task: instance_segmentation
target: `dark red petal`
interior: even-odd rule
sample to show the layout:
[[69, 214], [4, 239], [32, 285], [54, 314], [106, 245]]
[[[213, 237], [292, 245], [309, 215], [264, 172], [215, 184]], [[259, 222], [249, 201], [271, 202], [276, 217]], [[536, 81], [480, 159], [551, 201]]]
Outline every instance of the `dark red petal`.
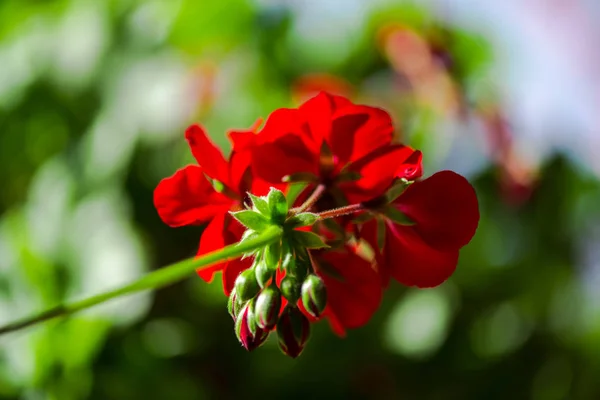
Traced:
[[202, 168], [191, 165], [178, 170], [173, 176], [161, 180], [154, 192], [154, 204], [161, 219], [167, 224], [172, 227], [204, 223], [210, 219], [216, 214], [220, 213], [229, 208], [231, 201], [221, 194], [216, 192], [204, 175]]
[[415, 229], [424, 240], [431, 245], [440, 249], [447, 250], [458, 249], [468, 243], [475, 233], [479, 220], [479, 214], [477, 197], [474, 189], [465, 178], [451, 171], [443, 171], [435, 174], [429, 178], [411, 185], [394, 203], [397, 208], [416, 222]]
[[397, 225], [389, 220], [386, 225], [386, 237], [384, 249], [385, 268], [388, 268], [389, 272], [396, 280], [405, 285], [423, 288], [438, 286], [450, 277], [455, 270], [458, 260], [458, 250], [443, 251], [431, 246], [422, 239], [413, 227]]
[[[201, 236], [199, 249], [197, 255], [199, 256], [220, 249], [229, 244], [236, 243], [240, 239], [243, 232], [243, 228], [238, 222], [234, 220], [228, 212], [224, 212], [215, 216], [205, 229]], [[208, 282], [212, 280], [215, 272], [225, 269], [229, 262], [222, 262], [205, 268], [201, 268], [197, 270], [198, 275], [203, 279]]]
[[211, 142], [203, 128], [196, 124], [189, 127], [185, 133], [185, 137], [189, 144], [193, 155], [198, 163], [203, 168], [205, 173], [212, 178], [217, 180], [226, 185], [229, 185], [229, 167], [220, 149]]
[[382, 292], [379, 275], [373, 269], [371, 264], [348, 249], [338, 252], [331, 251], [315, 253], [316, 273], [324, 279], [327, 290], [327, 307], [337, 322], [346, 328], [356, 328], [366, 324], [378, 308], [382, 297]]
[[[420, 157], [414, 157], [415, 150], [403, 145], [392, 145], [380, 148], [358, 161], [350, 165], [348, 169], [361, 175], [360, 180], [339, 184], [340, 188], [344, 191], [349, 202], [354, 203], [365, 201], [384, 194], [397, 176], [400, 169], [403, 168], [408, 169], [407, 162], [420, 161]], [[420, 165], [411, 165], [412, 169], [420, 169]]]
[[271, 143], [267, 143], [257, 146], [253, 149], [252, 160], [252, 168], [257, 177], [272, 183], [280, 183], [284, 176], [301, 172], [307, 172], [318, 174], [318, 160], [319, 154], [311, 151], [305, 144], [301, 137], [294, 134], [288, 134]]
[[403, 178], [412, 181], [421, 177], [423, 173], [422, 160], [422, 155], [421, 151], [415, 151], [404, 161], [398, 166], [396, 173], [396, 178]]
[[331, 130], [329, 134], [325, 139], [329, 145], [334, 155], [337, 159], [338, 165], [342, 166], [353, 160], [357, 160], [367, 155], [373, 151], [381, 147], [391, 143], [394, 128], [391, 118], [387, 112], [381, 109], [373, 107], [358, 105], [351, 105], [339, 109], [334, 115], [332, 121]]

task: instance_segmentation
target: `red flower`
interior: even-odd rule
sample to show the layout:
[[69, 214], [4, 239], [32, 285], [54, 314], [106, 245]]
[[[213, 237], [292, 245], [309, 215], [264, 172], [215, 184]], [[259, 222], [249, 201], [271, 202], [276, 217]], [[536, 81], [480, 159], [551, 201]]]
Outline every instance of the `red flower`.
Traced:
[[[421, 153], [403, 145], [392, 144], [393, 124], [387, 112], [378, 108], [354, 104], [344, 97], [321, 93], [296, 109], [280, 109], [273, 112], [257, 137], [252, 159], [253, 170], [260, 178], [273, 183], [280, 183], [285, 176], [308, 178], [313, 182], [324, 184], [332, 196], [339, 202], [353, 203], [367, 200], [382, 194], [397, 176], [412, 180], [421, 175], [420, 165]], [[341, 194], [344, 201], [339, 201]]]
[[[177, 171], [173, 176], [163, 179], [154, 191], [154, 204], [162, 220], [171, 227], [175, 227], [208, 223], [201, 237], [198, 256], [239, 241], [244, 231], [244, 227], [232, 218], [228, 211], [242, 209], [244, 198], [247, 192], [262, 196], [268, 192], [270, 185], [259, 179], [253, 179], [250, 166], [251, 155], [248, 150], [255, 137], [254, 131], [242, 131], [229, 133], [233, 143], [233, 150], [228, 163], [218, 148], [210, 141], [202, 127], [198, 125], [191, 125], [184, 134], [198, 165], [189, 165]], [[223, 262], [198, 271], [199, 276], [209, 282], [216, 271], [223, 270], [223, 282], [225, 293], [229, 295], [238, 273], [250, 266], [250, 259]]]
[[373, 220], [365, 224], [362, 231], [362, 237], [375, 249], [380, 275], [385, 286], [391, 276], [404, 285], [422, 287], [433, 287], [439, 285], [451, 276], [456, 267], [460, 248], [469, 243], [475, 232], [479, 221], [478, 203], [475, 191], [465, 178], [451, 171], [443, 171], [435, 174], [429, 178], [412, 184], [391, 205], [414, 221], [414, 225], [402, 225], [384, 217], [385, 233], [383, 248], [379, 249], [377, 233], [378, 221]]

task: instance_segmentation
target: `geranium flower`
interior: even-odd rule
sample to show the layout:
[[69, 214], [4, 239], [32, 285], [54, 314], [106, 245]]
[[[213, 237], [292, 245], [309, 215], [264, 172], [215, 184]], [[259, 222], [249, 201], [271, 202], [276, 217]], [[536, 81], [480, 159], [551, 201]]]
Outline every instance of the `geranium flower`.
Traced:
[[[185, 137], [196, 160], [199, 165], [189, 165], [180, 169], [172, 176], [162, 180], [154, 191], [154, 203], [160, 217], [168, 226], [175, 227], [190, 225], [199, 225], [208, 223], [202, 235], [199, 246], [198, 256], [239, 241], [244, 231], [243, 226], [233, 219], [228, 211], [242, 210], [247, 191], [260, 196], [266, 194], [271, 186], [262, 180], [254, 178], [250, 166], [251, 157], [248, 150], [255, 136], [253, 130], [231, 132], [229, 136], [233, 143], [233, 150], [228, 162], [225, 158], [219, 148], [212, 143], [200, 125], [192, 125], [185, 131]], [[229, 296], [238, 273], [250, 266], [250, 259], [244, 259], [220, 263], [198, 271], [199, 276], [207, 281], [211, 281], [215, 271], [223, 270], [223, 282], [225, 293]]]
[[[465, 178], [451, 171], [441, 171], [427, 179], [413, 183], [390, 205], [395, 210], [408, 218], [415, 224], [402, 223], [381, 214], [380, 219], [367, 222], [360, 233], [376, 252], [376, 259], [384, 287], [391, 277], [405, 285], [423, 288], [437, 286], [449, 278], [456, 268], [460, 248], [469, 243], [475, 233], [479, 220], [478, 202], [475, 191]], [[384, 238], [379, 237], [377, 224], [384, 224], [385, 229], [379, 231], [384, 234]]]
[[365, 201], [382, 194], [397, 177], [413, 180], [421, 174], [420, 163], [421, 153], [406, 146], [392, 143], [394, 128], [389, 114], [380, 108], [354, 104], [344, 97], [321, 93], [295, 109], [280, 109], [273, 112], [257, 137], [252, 158], [253, 171], [261, 178], [272, 183], [280, 183], [285, 178], [293, 180], [302, 180], [326, 186], [328, 196], [334, 199], [335, 205]]

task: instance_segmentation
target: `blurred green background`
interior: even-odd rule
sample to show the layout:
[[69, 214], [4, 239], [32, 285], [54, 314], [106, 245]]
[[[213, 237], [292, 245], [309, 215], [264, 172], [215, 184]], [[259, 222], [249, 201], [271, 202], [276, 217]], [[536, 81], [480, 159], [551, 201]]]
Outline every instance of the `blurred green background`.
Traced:
[[200, 121], [227, 152], [226, 130], [246, 127], [277, 108], [295, 106], [321, 88], [390, 110], [404, 142], [424, 150], [426, 175], [447, 167], [466, 175], [477, 188], [482, 216], [477, 236], [462, 252], [457, 273], [441, 287], [423, 291], [392, 285], [372, 322], [341, 339], [332, 334], [326, 322], [316, 323], [310, 343], [297, 361], [282, 356], [273, 337], [260, 349], [249, 355], [237, 343], [219, 279], [209, 286], [195, 276], [169, 288], [114, 301], [71, 317], [0, 337], [0, 399], [252, 399], [256, 398], [403, 399], [600, 399], [600, 122], [595, 111], [600, 104], [599, 31], [593, 23], [600, 15], [594, 2], [527, 1], [485, 2], [469, 1], [254, 0], [57, 0], [0, 0], [0, 324], [68, 300], [95, 294], [141, 276], [148, 271], [195, 254], [202, 227], [170, 229], [160, 221], [152, 205], [152, 191], [160, 179], [193, 160], [182, 137], [186, 125]]

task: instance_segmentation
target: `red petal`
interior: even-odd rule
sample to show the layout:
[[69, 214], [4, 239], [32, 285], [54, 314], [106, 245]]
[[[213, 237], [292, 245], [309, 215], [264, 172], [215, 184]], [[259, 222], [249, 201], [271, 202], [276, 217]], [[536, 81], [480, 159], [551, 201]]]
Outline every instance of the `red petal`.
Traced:
[[251, 166], [251, 151], [235, 151], [231, 154], [229, 166], [230, 177], [229, 180], [232, 190], [239, 194], [241, 197], [245, 196], [247, 191], [251, 190], [252, 179]]
[[325, 138], [338, 161], [338, 165], [343, 166], [353, 160], [357, 160], [367, 155], [373, 151], [381, 147], [391, 143], [393, 132], [393, 124], [389, 115], [386, 111], [373, 107], [358, 105], [352, 105], [342, 108], [337, 111], [333, 117], [330, 134]]
[[[420, 157], [414, 157], [415, 151], [409, 147], [401, 145], [390, 145], [376, 150], [360, 160], [350, 165], [348, 171], [358, 172], [361, 176], [359, 180], [351, 182], [343, 183], [339, 185], [346, 195], [350, 203], [356, 203], [372, 199], [383, 194], [389, 187], [397, 176], [399, 171], [403, 168], [408, 169], [407, 163], [416, 161], [420, 162]], [[410, 164], [413, 169], [420, 169], [420, 164], [417, 166]]]
[[229, 178], [228, 165], [220, 149], [211, 142], [202, 126], [196, 124], [189, 127], [185, 133], [185, 137], [188, 142], [191, 149], [192, 153], [199, 165], [203, 167], [205, 173], [212, 178], [217, 180], [226, 185], [229, 185], [228, 177]]
[[427, 243], [439, 249], [448, 250], [458, 249], [470, 242], [477, 228], [479, 220], [479, 214], [477, 197], [474, 189], [465, 178], [451, 171], [443, 171], [435, 174], [429, 178], [411, 185], [394, 203], [397, 208], [416, 222], [414, 229]]
[[311, 143], [314, 143], [314, 149], [320, 152], [321, 144], [325, 138], [329, 137], [331, 131], [332, 117], [334, 112], [341, 108], [352, 105], [351, 102], [343, 97], [322, 92], [304, 103], [299, 107], [299, 111], [303, 118], [308, 123], [308, 128], [306, 133], [310, 138]]
[[438, 286], [450, 277], [455, 270], [458, 260], [458, 250], [443, 251], [429, 245], [418, 234], [413, 227], [396, 225], [389, 220], [387, 224], [384, 252], [385, 263], [384, 268], [388, 268], [389, 273], [399, 282], [408, 286], [416, 286], [422, 288]]
[[[215, 216], [211, 222], [207, 226], [201, 236], [198, 256], [220, 249], [229, 244], [236, 243], [240, 239], [243, 232], [243, 228], [238, 222], [233, 219], [229, 213], [225, 212]], [[211, 281], [215, 272], [225, 269], [229, 262], [222, 262], [205, 268], [201, 268], [197, 270], [198, 275], [207, 282]]]
[[162, 220], [171, 227], [175, 227], [203, 223], [230, 206], [231, 200], [216, 192], [204, 175], [201, 167], [191, 165], [178, 170], [173, 176], [161, 180], [154, 192], [154, 204]]
[[318, 175], [318, 153], [314, 153], [306, 147], [301, 137], [293, 134], [289, 134], [281, 137], [272, 143], [265, 143], [254, 148], [252, 156], [252, 164], [253, 170], [259, 178], [274, 183], [280, 183], [284, 176], [300, 172], [311, 172]]
[[367, 261], [353, 253], [349, 248], [342, 252], [335, 252], [331, 251], [315, 253], [316, 273], [323, 278], [327, 289], [327, 307], [334, 317], [333, 326], [337, 322], [346, 328], [356, 328], [365, 325], [378, 308], [382, 297], [382, 291], [379, 276]]

